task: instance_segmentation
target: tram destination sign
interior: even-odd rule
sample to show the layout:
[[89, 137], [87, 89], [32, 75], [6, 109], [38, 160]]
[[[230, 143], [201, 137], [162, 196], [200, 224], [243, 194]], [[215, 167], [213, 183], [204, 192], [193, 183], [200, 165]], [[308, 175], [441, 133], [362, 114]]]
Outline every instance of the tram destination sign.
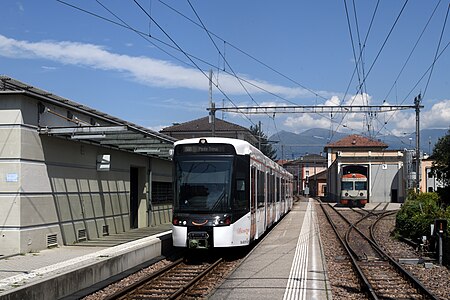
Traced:
[[235, 152], [232, 146], [231, 145], [219, 144], [188, 144], [184, 145], [178, 145], [175, 150], [176, 154], [205, 154], [209, 153], [220, 154], [235, 154]]

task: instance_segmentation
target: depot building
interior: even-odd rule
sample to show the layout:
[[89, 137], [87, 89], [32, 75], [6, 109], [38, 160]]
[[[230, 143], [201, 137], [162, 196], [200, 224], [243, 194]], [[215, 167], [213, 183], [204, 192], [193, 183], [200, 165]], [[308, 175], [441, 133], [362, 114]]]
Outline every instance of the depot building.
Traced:
[[14, 254], [38, 251], [52, 246], [73, 244], [82, 241], [162, 223], [170, 223], [172, 195], [172, 170], [170, 152], [176, 139], [120, 119], [5, 76], [0, 76], [0, 257]]

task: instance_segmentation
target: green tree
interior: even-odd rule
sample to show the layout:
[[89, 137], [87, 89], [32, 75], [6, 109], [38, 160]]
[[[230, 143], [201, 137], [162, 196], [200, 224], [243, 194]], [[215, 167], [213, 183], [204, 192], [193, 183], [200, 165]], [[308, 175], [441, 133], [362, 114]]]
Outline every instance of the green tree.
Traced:
[[450, 128], [446, 135], [440, 138], [434, 147], [432, 156], [434, 160], [432, 170], [436, 175], [437, 179], [443, 184], [443, 188], [437, 189], [442, 201], [448, 205], [450, 204]]
[[259, 147], [260, 147], [260, 149], [263, 153], [265, 155], [271, 159], [274, 160], [276, 159], [276, 151], [268, 141], [268, 137], [267, 136], [262, 130], [260, 126], [257, 125], [253, 126], [254, 125], [250, 126], [250, 131], [256, 138], [256, 139], [260, 142], [254, 146]]

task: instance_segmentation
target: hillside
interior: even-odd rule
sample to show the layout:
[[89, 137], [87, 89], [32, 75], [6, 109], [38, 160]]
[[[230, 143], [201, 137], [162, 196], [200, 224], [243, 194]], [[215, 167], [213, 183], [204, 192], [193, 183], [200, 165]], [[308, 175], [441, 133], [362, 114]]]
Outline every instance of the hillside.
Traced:
[[[286, 131], [282, 131], [277, 134], [270, 136], [268, 140], [278, 142], [272, 145], [277, 151], [277, 158], [293, 159], [308, 153], [314, 153], [318, 154], [324, 151], [325, 144], [336, 141], [347, 135], [339, 132], [334, 132], [333, 136], [330, 135], [330, 131], [326, 129], [312, 128], [298, 134]], [[390, 135], [382, 136], [377, 139], [389, 145], [388, 149], [393, 150], [413, 149], [415, 146], [415, 134], [413, 133], [401, 137]], [[425, 129], [421, 131], [420, 142], [421, 150], [428, 154], [433, 150], [434, 146], [438, 139], [447, 133], [447, 129]]]

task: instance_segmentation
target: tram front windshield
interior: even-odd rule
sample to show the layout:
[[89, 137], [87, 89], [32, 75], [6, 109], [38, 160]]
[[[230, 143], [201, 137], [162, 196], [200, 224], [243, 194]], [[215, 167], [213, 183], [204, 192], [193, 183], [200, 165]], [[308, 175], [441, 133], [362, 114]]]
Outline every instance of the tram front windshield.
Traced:
[[361, 181], [359, 182], [355, 182], [355, 190], [366, 190], [367, 188], [366, 182]]
[[343, 181], [342, 184], [341, 189], [344, 190], [353, 190], [353, 182], [347, 182]]
[[232, 157], [227, 158], [198, 159], [180, 158], [176, 161], [175, 168], [176, 187], [175, 202], [175, 209], [180, 212], [185, 211], [211, 212], [220, 211], [226, 211], [230, 210], [229, 198], [231, 187], [231, 178], [233, 161]]

